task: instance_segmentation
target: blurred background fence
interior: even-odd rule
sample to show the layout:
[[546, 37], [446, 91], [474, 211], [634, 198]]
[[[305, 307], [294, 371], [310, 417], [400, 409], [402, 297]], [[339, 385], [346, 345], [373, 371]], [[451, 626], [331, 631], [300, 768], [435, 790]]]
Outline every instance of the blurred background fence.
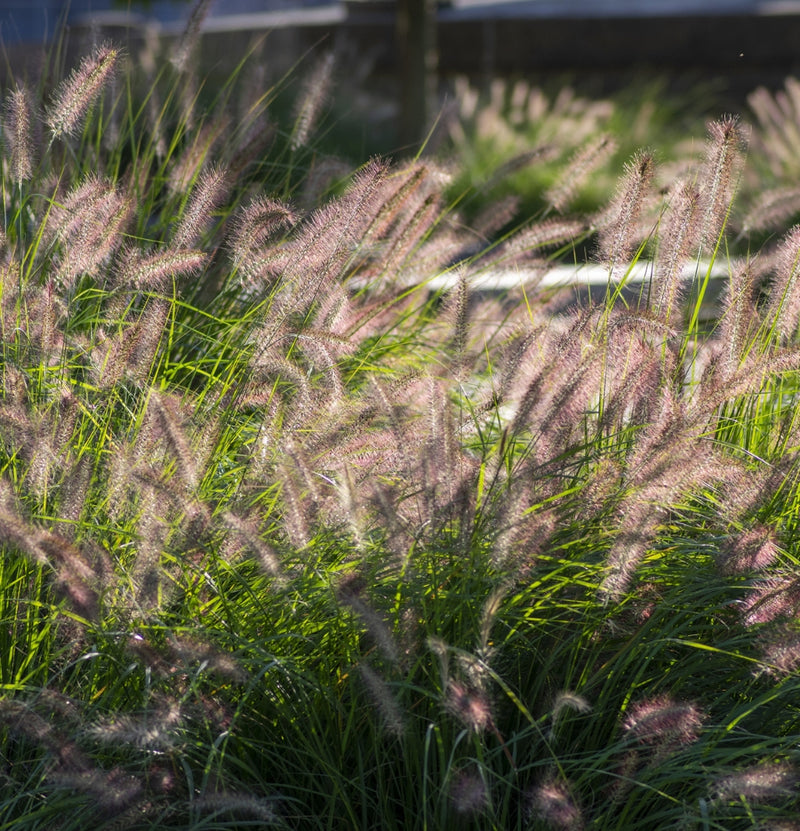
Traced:
[[[756, 85], [778, 88], [789, 74], [800, 74], [800, 0], [470, 0], [435, 3], [431, 0], [351, 0], [333, 3], [316, 0], [220, 0], [211, 3], [203, 25], [203, 60], [225, 73], [244, 54], [255, 36], [268, 32], [269, 67], [277, 78], [315, 48], [334, 49], [343, 76], [393, 84], [386, 95], [396, 103], [401, 145], [419, 140], [434, 116], [436, 89], [451, 76], [461, 74], [480, 84], [492, 78], [522, 76], [536, 84], [559, 77], [581, 85], [587, 93], [602, 95], [649, 75], [665, 77], [677, 92], [689, 93], [700, 86], [713, 92], [719, 109], [739, 109]], [[137, 55], [136, 43], [156, 31], [168, 37], [178, 36], [192, 5], [184, 0], [137, 2], [106, 0], [0, 0], [0, 31], [5, 51], [4, 70], [35, 72], [41, 49], [65, 22], [69, 28], [69, 51], [85, 52], [86, 41], [108, 36], [129, 46], [131, 54]]]

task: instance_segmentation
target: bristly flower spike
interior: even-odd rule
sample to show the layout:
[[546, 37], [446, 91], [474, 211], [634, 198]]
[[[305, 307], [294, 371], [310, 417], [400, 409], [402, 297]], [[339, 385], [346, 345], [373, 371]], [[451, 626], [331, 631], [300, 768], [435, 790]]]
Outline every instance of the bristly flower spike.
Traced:
[[599, 252], [601, 257], [612, 269], [630, 256], [638, 217], [653, 177], [655, 166], [653, 153], [645, 150], [637, 152], [625, 168], [625, 173], [620, 182], [618, 189], [609, 209], [608, 224], [600, 231]]
[[568, 208], [578, 190], [583, 184], [588, 175], [606, 160], [616, 149], [616, 143], [610, 135], [604, 134], [587, 143], [576, 151], [566, 168], [546, 194], [546, 198], [549, 203], [557, 212], [562, 213]]
[[60, 85], [46, 114], [45, 121], [51, 131], [53, 140], [65, 135], [75, 135], [79, 130], [84, 115], [113, 73], [119, 53], [117, 49], [104, 44], [96, 50], [93, 55], [83, 59], [79, 67]]
[[187, 23], [176, 48], [170, 60], [177, 71], [182, 73], [186, 68], [189, 60], [199, 39], [201, 27], [209, 11], [213, 0], [197, 0], [190, 13]]
[[23, 86], [19, 86], [8, 96], [5, 115], [5, 138], [10, 153], [12, 177], [18, 183], [31, 178], [33, 169], [33, 143], [31, 131], [31, 119], [32, 107], [28, 90]]
[[773, 325], [776, 332], [780, 338], [787, 339], [795, 334], [800, 318], [800, 224], [792, 228], [781, 243], [777, 256], [775, 279], [770, 292], [770, 298], [766, 310], [766, 317]]
[[669, 204], [665, 213], [656, 262], [656, 281], [651, 294], [651, 310], [657, 315], [668, 321], [672, 318], [672, 310], [681, 294], [682, 286], [682, 269], [688, 256], [697, 242], [697, 218], [700, 202], [700, 196], [695, 186], [688, 183], [680, 183], [671, 195]]
[[729, 116], [717, 121], [711, 122], [708, 127], [709, 138], [707, 147], [705, 167], [701, 187], [701, 209], [700, 242], [711, 250], [716, 246], [725, 224], [730, 204], [736, 169], [744, 142], [744, 137], [738, 118]]
[[332, 74], [334, 59], [333, 53], [328, 52], [318, 63], [306, 81], [304, 93], [299, 97], [294, 129], [291, 139], [292, 150], [296, 150], [307, 145], [309, 137], [327, 97], [332, 81]]
[[201, 173], [176, 229], [172, 242], [173, 247], [182, 249], [194, 244], [202, 232], [214, 208], [224, 199], [227, 184], [225, 171], [222, 167], [214, 165]]

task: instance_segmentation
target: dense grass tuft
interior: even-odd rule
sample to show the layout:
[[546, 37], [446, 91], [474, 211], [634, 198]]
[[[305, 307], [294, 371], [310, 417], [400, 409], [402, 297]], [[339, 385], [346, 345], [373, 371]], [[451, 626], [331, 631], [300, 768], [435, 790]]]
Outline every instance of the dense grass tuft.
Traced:
[[[614, 152], [607, 107], [565, 97], [552, 105], [525, 88], [511, 101], [548, 143], [499, 167], [482, 191], [483, 213], [450, 198], [468, 177], [442, 158], [371, 159], [347, 176], [313, 146], [330, 57], [313, 69], [292, 123], [278, 128], [266, 119], [278, 89], [259, 89], [242, 105], [244, 62], [207, 112], [198, 105], [192, 57], [197, 15], [174, 57], [140, 62], [143, 75], [113, 45], [100, 47], [52, 90], [16, 84], [5, 92], [2, 158], [0, 482], [0, 728], [3, 738], [0, 826], [17, 831], [96, 828], [535, 829], [794, 828], [800, 770], [798, 511], [799, 230], [785, 227], [792, 199], [761, 204], [762, 222], [751, 212], [754, 175], [789, 165], [766, 93], [756, 93], [756, 125], [728, 117], [710, 123], [702, 155], [671, 156], [665, 173], [656, 151], [636, 151], [598, 205], [581, 211], [582, 189]], [[538, 282], [552, 262], [584, 254], [608, 270], [605, 299], [582, 299]], [[521, 224], [514, 195], [492, 192], [498, 181], [535, 170], [539, 210]], [[476, 280], [497, 267], [519, 269], [520, 285], [501, 297], [475, 291]], [[713, 317], [706, 316], [711, 274], [723, 264], [729, 276]], [[479, 125], [503, 123], [497, 102], [468, 114]], [[634, 289], [635, 262], [648, 262], [649, 281]], [[466, 126], [452, 123], [452, 137], [467, 143]], [[430, 286], [444, 273], [450, 288]]]

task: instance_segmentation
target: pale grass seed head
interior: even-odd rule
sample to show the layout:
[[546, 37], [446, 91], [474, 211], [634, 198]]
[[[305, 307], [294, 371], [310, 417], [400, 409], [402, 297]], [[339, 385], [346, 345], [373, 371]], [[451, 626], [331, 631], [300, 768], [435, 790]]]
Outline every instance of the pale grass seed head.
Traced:
[[213, 211], [224, 200], [228, 190], [228, 178], [226, 170], [222, 167], [217, 165], [212, 165], [201, 172], [181, 216], [180, 221], [172, 237], [171, 246], [177, 249], [183, 249], [196, 243], [208, 223]]
[[360, 674], [371, 700], [380, 716], [383, 728], [391, 735], [398, 738], [402, 736], [405, 730], [405, 715], [400, 704], [386, 680], [377, 672], [363, 662], [358, 666]]
[[772, 188], [758, 195], [742, 222], [742, 233], [770, 231], [777, 232], [782, 230], [788, 221], [800, 213], [800, 187], [794, 186]]
[[[429, 194], [414, 213], [398, 229], [387, 242], [387, 249], [385, 260], [381, 261], [378, 275], [390, 285], [403, 282], [404, 272], [410, 272], [411, 280], [418, 280], [421, 274], [428, 274], [436, 270], [435, 261], [445, 258], [444, 251], [437, 251], [439, 244], [436, 235], [428, 246], [422, 246], [422, 242], [437, 222], [441, 214], [441, 206], [438, 194]], [[417, 259], [411, 256], [421, 246]], [[426, 258], [434, 260], [426, 262]]]
[[739, 368], [753, 342], [753, 334], [760, 321], [756, 303], [756, 276], [752, 261], [748, 258], [745, 262], [731, 263], [731, 272], [724, 298], [722, 314], [718, 332], [719, 339], [723, 346], [723, 359], [722, 370], [726, 378]]
[[557, 695], [553, 704], [552, 713], [553, 720], [557, 721], [560, 715], [566, 711], [572, 711], [581, 714], [591, 713], [592, 707], [585, 698], [573, 692], [567, 691], [563, 691]]
[[532, 789], [528, 795], [528, 815], [530, 819], [542, 821], [555, 831], [581, 831], [585, 826], [583, 815], [568, 783], [560, 779], [550, 778]]
[[504, 180], [513, 175], [536, 163], [541, 164], [556, 159], [559, 154], [559, 149], [553, 145], [543, 144], [516, 154], [495, 168], [482, 187], [483, 193], [488, 193]]
[[399, 663], [399, 650], [393, 634], [384, 619], [362, 595], [365, 588], [361, 578], [356, 575], [344, 580], [338, 585], [337, 596], [340, 602], [352, 609], [365, 624], [370, 637], [383, 655], [386, 660], [395, 665]]
[[281, 462], [278, 467], [278, 476], [281, 486], [281, 494], [284, 510], [281, 518], [283, 526], [290, 544], [297, 549], [301, 549], [308, 545], [312, 537], [311, 527], [314, 517], [313, 501], [304, 494], [297, 479], [297, 473], [293, 465]]
[[304, 209], [309, 210], [324, 200], [337, 183], [346, 181], [352, 173], [352, 165], [343, 159], [336, 156], [319, 154], [315, 156], [298, 194], [297, 199], [299, 205]]
[[234, 551], [248, 550], [255, 556], [266, 573], [274, 577], [281, 577], [282, 571], [280, 560], [274, 548], [263, 539], [256, 522], [239, 516], [230, 511], [224, 511], [220, 517], [222, 522], [232, 533], [236, 539], [230, 547]]
[[800, 614], [800, 581], [789, 574], [779, 574], [754, 581], [750, 587], [747, 596], [741, 601], [740, 610], [744, 624], [748, 626], [767, 623], [779, 619], [790, 620]]
[[58, 223], [55, 232], [62, 245], [62, 252], [59, 272], [62, 280], [70, 286], [81, 273], [93, 275], [119, 246], [127, 224], [133, 212], [133, 202], [127, 194], [117, 189], [114, 183], [90, 176], [87, 180], [72, 190], [68, 195], [62, 208], [55, 208], [50, 216]]
[[184, 720], [178, 702], [171, 702], [168, 706], [142, 715], [116, 715], [112, 717], [99, 719], [86, 728], [86, 734], [98, 742], [108, 745], [126, 745], [158, 753], [168, 752], [175, 746], [179, 738], [179, 731]]
[[718, 563], [720, 569], [723, 574], [743, 574], [764, 569], [773, 564], [779, 554], [775, 533], [773, 528], [759, 524], [748, 530], [727, 539], [726, 544], [721, 551]]
[[476, 733], [482, 733], [493, 727], [494, 723], [490, 700], [486, 693], [470, 687], [462, 681], [450, 679], [445, 692], [445, 707], [448, 712], [455, 717], [466, 727]]
[[326, 102], [331, 87], [334, 63], [334, 56], [333, 52], [327, 52], [319, 61], [307, 78], [302, 92], [297, 99], [295, 114], [295, 123], [291, 139], [291, 146], [293, 150], [297, 150], [307, 144], [320, 113]]
[[45, 114], [45, 121], [51, 131], [54, 140], [65, 135], [74, 136], [81, 128], [84, 115], [114, 72], [119, 53], [117, 49], [107, 45], [102, 45], [92, 55], [83, 59], [78, 67], [58, 88]]
[[770, 288], [770, 298], [765, 313], [767, 320], [772, 323], [776, 332], [782, 340], [786, 341], [796, 334], [800, 320], [800, 224], [790, 230], [781, 242], [776, 259], [774, 281]]
[[0, 701], [0, 724], [7, 728], [12, 736], [19, 737], [33, 742], [52, 751], [58, 747], [58, 738], [50, 721], [46, 720], [27, 704], [21, 701], [5, 698]]
[[246, 274], [250, 275], [249, 260], [254, 253], [273, 241], [276, 235], [289, 229], [297, 222], [297, 217], [290, 206], [277, 200], [262, 196], [254, 199], [238, 213], [233, 223], [232, 231], [228, 243], [234, 265], [243, 269]]
[[180, 153], [176, 155], [171, 165], [167, 180], [167, 189], [172, 194], [184, 194], [193, 182], [197, 181], [201, 172], [210, 162], [221, 141], [229, 136], [231, 123], [228, 114], [221, 114], [202, 126], [187, 139], [187, 145]]
[[698, 220], [700, 205], [700, 194], [695, 185], [688, 182], [679, 182], [671, 189], [667, 207], [661, 223], [656, 261], [655, 283], [651, 289], [650, 303], [653, 313], [669, 321], [673, 319], [676, 305], [685, 291], [682, 282], [682, 270], [690, 255], [696, 246], [699, 231]]
[[617, 191], [603, 218], [599, 236], [599, 257], [612, 269], [626, 262], [639, 242], [638, 220], [650, 188], [655, 173], [655, 159], [652, 151], [639, 150], [626, 165], [624, 174], [617, 187]]
[[388, 172], [388, 165], [375, 159], [358, 171], [345, 193], [312, 213], [287, 247], [282, 286], [283, 302], [296, 309], [307, 307], [343, 269], [356, 253], [364, 232], [374, 220], [383, 202], [383, 185]]
[[114, 815], [141, 801], [143, 794], [143, 785], [139, 778], [118, 768], [105, 771], [100, 768], [87, 767], [75, 770], [65, 766], [56, 766], [47, 773], [46, 780], [53, 786], [79, 794], [89, 799], [93, 807], [103, 815]]
[[59, 516], [65, 520], [63, 533], [73, 536], [77, 527], [89, 494], [93, 475], [93, 462], [90, 455], [84, 453], [76, 459], [72, 459], [59, 489], [59, 499], [58, 508]]
[[7, 97], [4, 116], [4, 134], [6, 146], [10, 156], [12, 178], [18, 184], [31, 178], [33, 174], [34, 158], [34, 149], [32, 127], [33, 107], [27, 86], [17, 86]]
[[698, 738], [702, 726], [703, 714], [696, 704], [677, 702], [668, 695], [661, 695], [636, 702], [629, 707], [622, 724], [623, 732], [640, 744], [670, 748], [690, 744]]
[[178, 463], [178, 471], [185, 487], [194, 492], [198, 485], [200, 473], [196, 467], [190, 437], [186, 428], [189, 415], [187, 405], [176, 396], [151, 388], [148, 404], [148, 408], [152, 407], [159, 424], [159, 432], [164, 436], [166, 444]]
[[[795, 675], [800, 671], [800, 631], [790, 622], [774, 625], [764, 633], [760, 639], [759, 644], [761, 648], [761, 665], [760, 674], [764, 674], [779, 677]], [[793, 586], [795, 597], [797, 593], [797, 587]]]
[[601, 134], [587, 142], [573, 154], [567, 166], [544, 196], [548, 202], [558, 213], [564, 213], [572, 202], [588, 176], [608, 159], [615, 151], [617, 146], [615, 141], [610, 134]]
[[179, 73], [185, 72], [199, 42], [202, 26], [210, 10], [214, 0], [196, 0], [191, 10], [185, 27], [171, 56], [170, 61]]
[[737, 117], [729, 116], [709, 123], [705, 162], [700, 178], [700, 197], [699, 212], [700, 216], [699, 239], [709, 254], [714, 251], [726, 223], [738, 177], [739, 168], [746, 143], [745, 131]]
[[115, 279], [117, 285], [143, 291], [147, 290], [162, 291], [168, 289], [172, 281], [197, 274], [207, 262], [209, 256], [200, 250], [171, 248], [152, 254], [143, 254], [135, 249], [130, 249], [124, 253], [118, 264]]
[[789, 762], [764, 761], [735, 773], [719, 777], [712, 784], [713, 792], [717, 799], [738, 801], [743, 798], [750, 802], [767, 802], [786, 799], [797, 795], [798, 777], [797, 770]]
[[283, 825], [282, 820], [276, 808], [274, 799], [263, 798], [247, 794], [241, 794], [221, 792], [216, 793], [207, 791], [193, 802], [200, 811], [212, 813], [216, 816], [234, 816], [242, 819], [247, 818], [245, 825], [252, 825], [254, 819], [261, 825]]
[[[176, 663], [186, 664], [199, 664], [201, 668], [234, 683], [243, 683], [247, 681], [249, 676], [234, 655], [208, 642], [185, 635], [171, 637], [169, 641], [170, 655]], [[170, 712], [174, 706], [170, 705]], [[172, 720], [177, 724], [179, 720]]]
[[149, 612], [157, 609], [162, 598], [162, 584], [163, 580], [162, 557], [169, 531], [169, 525], [165, 515], [168, 509], [167, 500], [164, 495], [159, 493], [157, 488], [141, 483], [140, 490], [139, 512], [136, 523], [137, 540], [136, 555], [131, 574], [136, 605], [144, 611]]
[[147, 382], [153, 370], [158, 350], [172, 310], [172, 304], [167, 300], [151, 298], [134, 324], [136, 328], [136, 336], [131, 338], [131, 348], [126, 353], [124, 370], [127, 376], [143, 384]]
[[489, 806], [489, 795], [486, 782], [479, 769], [473, 767], [460, 770], [454, 774], [451, 781], [449, 794], [451, 803], [456, 813], [464, 819], [478, 817]]
[[484, 268], [489, 264], [496, 262], [509, 266], [517, 264], [522, 265], [535, 265], [548, 249], [562, 246], [575, 240], [585, 234], [588, 228], [586, 220], [567, 217], [553, 217], [537, 221], [521, 231], [513, 234], [508, 241], [479, 259], [476, 265], [480, 268]]
[[391, 172], [382, 186], [383, 196], [381, 205], [369, 227], [365, 230], [363, 243], [367, 245], [382, 238], [401, 222], [401, 218], [416, 210], [427, 195], [426, 183], [430, 174], [428, 166], [418, 162], [404, 168]]

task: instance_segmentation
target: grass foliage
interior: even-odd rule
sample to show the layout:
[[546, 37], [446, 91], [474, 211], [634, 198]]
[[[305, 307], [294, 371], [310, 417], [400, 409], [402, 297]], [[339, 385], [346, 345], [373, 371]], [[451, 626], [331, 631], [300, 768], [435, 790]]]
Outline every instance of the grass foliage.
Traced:
[[[347, 177], [312, 144], [320, 81], [308, 83], [291, 124], [276, 126], [267, 115], [279, 89], [250, 86], [247, 62], [200, 108], [189, 40], [163, 58], [133, 60], [112, 45], [100, 46], [63, 78], [52, 66], [37, 85], [18, 84], [4, 92], [0, 308], [3, 390], [0, 406], [0, 826], [11, 831], [144, 828], [451, 829], [794, 829], [800, 758], [800, 595], [797, 401], [800, 237], [788, 207], [756, 224], [739, 221], [737, 185], [747, 201], [755, 171], [774, 171], [760, 194], [766, 201], [795, 157], [778, 151], [798, 127], [791, 81], [784, 100], [759, 91], [760, 122], [720, 118], [668, 178], [650, 150], [634, 152], [600, 209], [579, 213], [581, 186], [613, 142], [600, 128], [573, 147], [575, 110], [539, 119], [566, 168], [547, 167], [553, 149], [522, 159], [541, 180], [540, 212], [521, 223], [507, 197], [469, 223], [443, 195], [460, 174], [440, 158], [368, 162]], [[609, 269], [606, 300], [590, 303], [536, 284], [551, 262], [580, 250]], [[520, 269], [520, 286], [501, 298], [472, 291], [474, 279], [499, 266]], [[699, 314], [711, 264], [726, 264], [729, 275], [714, 322]], [[651, 277], [636, 299], [623, 301], [631, 261], [648, 258]], [[445, 271], [454, 278], [447, 292], [428, 291], [428, 280]], [[758, 240], [746, 258], [731, 255], [733, 241]], [[693, 293], [680, 275], [695, 263]]]

